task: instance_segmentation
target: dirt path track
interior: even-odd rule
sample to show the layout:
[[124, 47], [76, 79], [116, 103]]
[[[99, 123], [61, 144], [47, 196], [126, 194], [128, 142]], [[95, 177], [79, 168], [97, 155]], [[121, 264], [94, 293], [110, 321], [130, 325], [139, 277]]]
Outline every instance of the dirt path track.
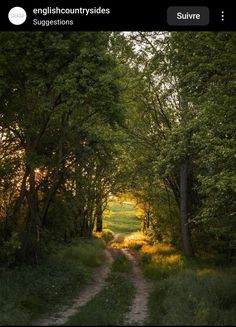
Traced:
[[126, 316], [124, 321], [124, 325], [133, 325], [135, 326], [140, 325], [144, 325], [148, 318], [148, 298], [150, 293], [151, 285], [147, 282], [142, 273], [140, 268], [134, 255], [125, 249], [121, 250], [128, 260], [131, 262], [133, 269], [132, 281], [136, 289], [136, 293], [130, 312]]
[[49, 317], [38, 321], [31, 325], [44, 326], [51, 326], [64, 325], [68, 321], [69, 317], [77, 313], [79, 308], [87, 304], [93, 298], [104, 288], [106, 279], [109, 274], [113, 260], [113, 257], [119, 253], [123, 253], [127, 259], [132, 263], [132, 274], [131, 279], [136, 290], [135, 296], [129, 312], [124, 318], [124, 325], [128, 325], [132, 326], [143, 325], [147, 322], [148, 316], [148, 299], [150, 292], [151, 286], [145, 279], [134, 255], [127, 249], [116, 249], [111, 247], [112, 243], [116, 241], [120, 234], [116, 234], [112, 240], [108, 244], [109, 248], [104, 250], [104, 254], [106, 255], [106, 261], [104, 265], [96, 269], [92, 275], [91, 281], [81, 293], [78, 298], [71, 302], [72, 304], [65, 306], [60, 312]]
[[80, 307], [85, 305], [87, 303], [98, 293], [102, 290], [105, 285], [105, 281], [108, 276], [113, 260], [113, 258], [109, 250], [105, 249], [104, 253], [106, 256], [106, 263], [102, 266], [96, 269], [92, 276], [90, 283], [86, 287], [80, 294], [78, 298], [74, 300], [70, 306], [66, 306], [61, 309], [60, 313], [55, 314], [48, 318], [40, 320], [32, 324], [38, 326], [50, 326], [63, 325], [67, 322], [68, 318], [76, 313]]

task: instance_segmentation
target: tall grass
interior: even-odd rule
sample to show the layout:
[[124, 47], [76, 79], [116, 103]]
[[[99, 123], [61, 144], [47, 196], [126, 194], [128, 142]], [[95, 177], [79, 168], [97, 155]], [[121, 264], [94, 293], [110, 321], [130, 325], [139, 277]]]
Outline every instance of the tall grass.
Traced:
[[188, 260], [185, 258], [173, 248], [167, 245], [155, 244], [157, 245], [144, 245], [140, 251], [140, 261], [145, 275], [153, 280], [154, 288], [149, 302], [150, 306], [150, 319], [149, 324], [156, 325], [236, 325], [236, 269], [219, 267], [209, 264], [198, 259], [192, 260]]
[[177, 272], [184, 268], [186, 264], [185, 258], [172, 247], [168, 245], [164, 244], [160, 244], [150, 245], [146, 244], [142, 246], [140, 251], [141, 257], [141, 264], [143, 268], [144, 274], [149, 278], [156, 279], [160, 279], [168, 277], [169, 275]]
[[42, 315], [56, 309], [79, 293], [88, 280], [93, 268], [101, 264], [103, 259], [102, 251], [103, 243], [98, 240], [93, 240], [89, 241], [81, 241], [75, 242], [69, 246], [63, 247], [54, 250], [55, 253], [49, 256], [43, 264], [37, 268], [28, 266], [12, 269], [0, 269], [0, 325], [23, 325], [28, 324], [33, 320], [37, 319]]

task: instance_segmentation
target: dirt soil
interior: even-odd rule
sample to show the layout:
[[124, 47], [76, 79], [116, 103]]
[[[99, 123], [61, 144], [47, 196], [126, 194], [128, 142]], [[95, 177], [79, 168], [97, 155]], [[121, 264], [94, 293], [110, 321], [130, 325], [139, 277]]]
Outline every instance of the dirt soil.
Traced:
[[148, 300], [151, 288], [151, 284], [147, 282], [143, 275], [141, 270], [135, 257], [133, 253], [126, 249], [121, 250], [126, 257], [131, 263], [133, 268], [132, 281], [136, 290], [136, 294], [134, 298], [132, 306], [130, 312], [126, 316], [124, 321], [124, 325], [132, 325], [136, 326], [139, 325], [143, 325], [147, 322], [148, 316]]

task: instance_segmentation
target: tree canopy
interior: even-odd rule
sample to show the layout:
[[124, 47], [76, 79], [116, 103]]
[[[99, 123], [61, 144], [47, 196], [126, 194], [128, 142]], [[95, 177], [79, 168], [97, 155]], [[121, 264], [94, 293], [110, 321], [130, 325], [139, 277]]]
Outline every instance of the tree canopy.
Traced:
[[0, 232], [1, 262], [10, 264], [19, 260], [38, 264], [51, 241], [68, 242], [75, 237], [90, 237], [94, 229], [102, 231], [102, 216], [110, 195], [127, 192], [132, 193], [143, 212], [142, 223], [143, 229], [157, 240], [170, 243], [182, 249], [186, 255], [192, 256], [203, 251], [211, 251], [225, 254], [229, 252], [231, 242], [236, 239], [236, 180], [235, 123], [236, 119], [235, 100], [235, 77], [236, 73], [235, 44], [235, 33], [225, 32], [134, 32], [130, 33], [98, 32], [5, 32], [0, 34], [0, 95], [1, 99], [0, 126], [1, 151], [0, 156]]

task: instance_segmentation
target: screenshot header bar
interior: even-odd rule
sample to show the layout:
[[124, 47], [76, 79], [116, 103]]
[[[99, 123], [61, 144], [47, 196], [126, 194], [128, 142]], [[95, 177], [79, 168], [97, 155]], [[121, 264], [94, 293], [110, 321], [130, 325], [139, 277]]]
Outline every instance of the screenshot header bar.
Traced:
[[5, 31], [51, 31], [55, 30], [82, 31], [97, 31], [101, 30], [108, 31], [132, 31], [141, 30], [145, 31], [164, 30], [226, 30], [235, 30], [235, 23], [233, 5], [223, 1], [221, 6], [205, 1], [199, 1], [190, 5], [182, 1], [179, 5], [172, 1], [168, 1], [162, 4], [157, 3], [152, 0], [147, 0], [142, 3], [122, 1], [117, 2], [101, 0], [93, 1], [77, 1], [76, 3], [71, 1], [56, 1], [51, 2], [35, 1], [28, 5], [25, 1], [18, 0], [0, 4], [0, 30]]

